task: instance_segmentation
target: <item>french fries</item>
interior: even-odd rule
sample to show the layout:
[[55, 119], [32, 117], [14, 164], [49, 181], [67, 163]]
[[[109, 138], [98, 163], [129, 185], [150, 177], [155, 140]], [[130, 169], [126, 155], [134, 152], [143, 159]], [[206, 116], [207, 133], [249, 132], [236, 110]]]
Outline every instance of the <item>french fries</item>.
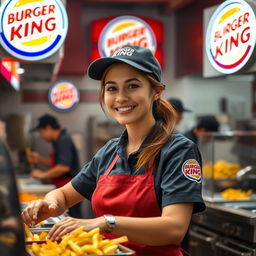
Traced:
[[81, 227], [68, 234], [64, 235], [58, 244], [55, 240], [54, 242], [46, 238], [46, 243], [41, 245], [34, 243], [32, 245], [29, 249], [34, 255], [39, 256], [71, 256], [98, 255], [102, 255], [115, 254], [119, 244], [128, 241], [127, 236], [123, 236], [113, 239], [104, 239], [103, 235], [100, 234], [100, 229], [96, 228], [88, 232], [84, 232], [83, 227]]
[[26, 224], [24, 224], [25, 236], [25, 240], [28, 241], [39, 241], [46, 240], [46, 238], [48, 234], [48, 233], [44, 231], [39, 234], [32, 234], [32, 233], [29, 228]]
[[220, 193], [222, 197], [228, 200], [249, 200], [251, 199], [251, 195], [253, 192], [253, 190], [252, 189], [245, 191], [244, 191], [240, 189], [236, 189], [230, 188], [225, 190]]

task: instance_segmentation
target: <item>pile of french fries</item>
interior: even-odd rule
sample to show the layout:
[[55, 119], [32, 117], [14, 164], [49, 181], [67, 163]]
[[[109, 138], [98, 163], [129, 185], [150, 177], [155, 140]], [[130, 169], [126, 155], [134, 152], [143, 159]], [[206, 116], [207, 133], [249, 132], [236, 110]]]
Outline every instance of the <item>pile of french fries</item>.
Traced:
[[64, 235], [59, 243], [56, 241], [53, 242], [45, 237], [46, 243], [42, 244], [33, 243], [29, 250], [36, 256], [69, 256], [92, 255], [102, 255], [115, 254], [119, 244], [128, 241], [127, 236], [122, 236], [118, 238], [114, 239], [104, 239], [104, 236], [100, 234], [100, 229], [96, 228], [88, 232], [85, 232], [82, 226], [71, 233]]
[[225, 190], [220, 193], [222, 197], [228, 200], [250, 200], [252, 195], [253, 191], [252, 189], [245, 191], [238, 189], [230, 188]]

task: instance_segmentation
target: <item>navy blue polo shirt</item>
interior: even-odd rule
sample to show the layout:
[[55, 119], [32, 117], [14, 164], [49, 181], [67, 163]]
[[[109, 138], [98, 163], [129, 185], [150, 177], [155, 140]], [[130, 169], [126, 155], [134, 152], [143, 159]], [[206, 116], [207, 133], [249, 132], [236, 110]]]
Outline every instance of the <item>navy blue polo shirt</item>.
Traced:
[[[205, 205], [202, 198], [201, 192], [202, 188], [201, 175], [201, 157], [197, 146], [191, 141], [181, 134], [175, 131], [170, 139], [162, 148], [155, 164], [155, 168], [153, 172], [154, 178], [156, 195], [160, 209], [168, 205], [179, 203], [194, 203], [193, 213], [199, 212], [205, 210]], [[149, 138], [146, 138], [139, 150], [129, 155], [128, 159], [126, 158], [125, 149], [127, 138], [127, 133], [125, 130], [120, 137], [111, 140], [99, 150], [90, 162], [85, 165], [79, 173], [72, 181], [73, 186], [81, 195], [90, 200], [95, 189], [100, 176], [104, 174], [116, 155], [118, 153], [120, 157], [109, 175], [119, 174], [140, 175], [146, 172], [143, 170], [136, 171], [135, 166], [139, 152], [144, 148]]]
[[77, 151], [75, 146], [70, 136], [66, 131], [66, 129], [62, 130], [60, 135], [57, 140], [53, 143], [55, 162], [56, 165], [59, 164], [71, 167], [70, 168], [69, 172], [64, 175], [65, 176], [73, 178], [78, 172], [80, 168], [79, 165], [79, 160]]

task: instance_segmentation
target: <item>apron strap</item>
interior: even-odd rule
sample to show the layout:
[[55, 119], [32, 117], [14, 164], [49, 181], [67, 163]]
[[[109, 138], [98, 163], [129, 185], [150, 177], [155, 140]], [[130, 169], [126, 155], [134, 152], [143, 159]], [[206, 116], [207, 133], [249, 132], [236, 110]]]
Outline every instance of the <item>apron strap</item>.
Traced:
[[115, 157], [106, 171], [104, 175], [109, 175], [109, 174], [118, 160], [119, 159], [119, 155], [117, 154]]

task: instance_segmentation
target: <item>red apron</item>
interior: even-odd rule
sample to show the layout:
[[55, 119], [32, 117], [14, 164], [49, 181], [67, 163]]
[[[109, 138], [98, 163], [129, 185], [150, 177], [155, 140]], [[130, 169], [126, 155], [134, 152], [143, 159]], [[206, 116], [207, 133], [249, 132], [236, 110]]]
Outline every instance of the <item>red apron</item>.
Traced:
[[[51, 178], [51, 183], [55, 185], [58, 189], [59, 188], [66, 184], [70, 181], [71, 181], [71, 178], [70, 177], [60, 176], [61, 177]], [[53, 151], [49, 154], [50, 160], [50, 168], [51, 168], [55, 167], [56, 163], [55, 165], [55, 152]]]
[[[142, 175], [134, 175], [118, 174], [109, 176], [109, 174], [119, 158], [119, 155], [116, 156], [105, 173], [105, 174], [101, 176], [92, 197], [92, 205], [96, 218], [105, 214], [111, 214], [115, 216], [142, 217], [156, 217], [161, 216], [161, 211], [159, 207], [155, 193], [153, 172], [154, 166], [150, 168]], [[129, 241], [129, 242], [123, 244], [135, 251], [137, 256], [182, 256], [181, 249], [177, 246], [149, 246]], [[117, 237], [112, 234], [105, 234], [109, 238]]]

